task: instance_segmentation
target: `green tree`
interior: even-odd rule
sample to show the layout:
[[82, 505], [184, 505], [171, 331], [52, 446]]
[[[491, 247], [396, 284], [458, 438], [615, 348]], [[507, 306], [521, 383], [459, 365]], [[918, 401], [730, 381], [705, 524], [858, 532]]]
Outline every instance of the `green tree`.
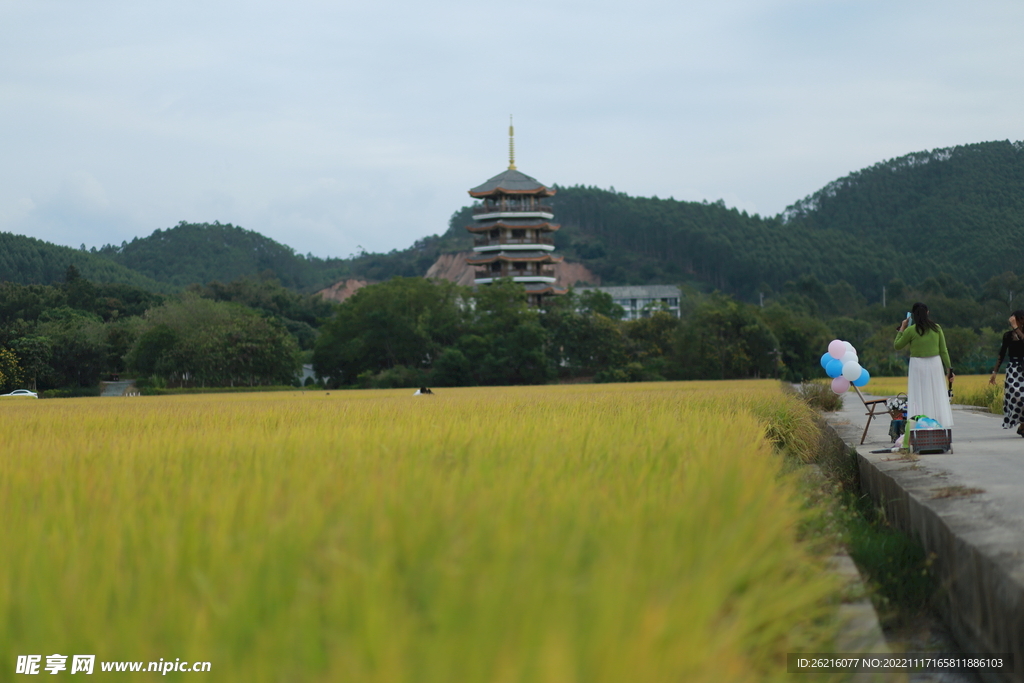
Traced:
[[106, 361], [109, 351], [106, 339], [106, 329], [98, 315], [65, 306], [45, 311], [40, 317], [36, 331], [39, 336], [48, 338], [50, 342], [49, 367], [46, 377], [48, 387], [95, 387], [106, 370]]
[[270, 271], [265, 271], [258, 277], [244, 277], [226, 284], [215, 281], [204, 286], [194, 285], [188, 289], [202, 297], [239, 304], [262, 312], [279, 320], [294, 337], [303, 350], [311, 350], [315, 344], [319, 326], [335, 312], [336, 304], [325, 300], [318, 295], [301, 294], [283, 287]]
[[464, 331], [466, 317], [466, 290], [450, 282], [430, 281], [420, 278], [395, 278], [387, 282], [362, 288], [338, 308], [336, 315], [324, 325], [314, 348], [313, 362], [317, 375], [330, 378], [333, 385], [354, 383], [356, 377], [364, 373], [377, 374], [400, 365], [415, 369], [428, 369], [447, 346], [453, 345]]
[[239, 305], [207, 300], [190, 293], [175, 301], [169, 301], [149, 312], [145, 326], [128, 356], [128, 365], [139, 372], [157, 375], [169, 382], [181, 385], [216, 386], [290, 384], [299, 369], [299, 349], [294, 340], [279, 322]]
[[501, 279], [487, 286], [481, 287], [473, 294], [473, 315], [470, 325], [476, 336], [485, 340], [485, 344], [466, 345], [461, 348], [473, 364], [478, 383], [491, 385], [516, 384], [540, 384], [555, 376], [554, 369], [545, 352], [549, 336], [540, 322], [540, 313], [528, 305], [524, 286], [509, 279]]
[[777, 340], [778, 359], [782, 364], [781, 377], [792, 382], [798, 382], [821, 375], [820, 359], [833, 335], [828, 326], [818, 318], [787, 309], [774, 303], [762, 309], [761, 316]]
[[18, 359], [15, 353], [8, 349], [0, 348], [0, 387], [8, 391], [17, 388], [22, 379], [22, 370], [18, 363]]
[[586, 314], [598, 314], [603, 316], [612, 320], [621, 320], [625, 314], [625, 310], [619, 305], [615, 303], [612, 297], [609, 293], [596, 290], [585, 290], [578, 296], [579, 308], [581, 313]]
[[623, 333], [620, 323], [597, 313], [590, 315], [573, 315], [551, 340], [553, 346], [557, 343], [568, 376], [592, 376], [603, 370], [622, 367], [629, 362], [627, 340]]
[[999, 275], [992, 277], [982, 286], [981, 301], [991, 301], [999, 303], [1007, 314], [1024, 305], [1024, 300], [1021, 295], [1024, 294], [1024, 279], [1011, 271], [1007, 271]]
[[73, 265], [69, 265], [66, 272], [64, 287], [66, 294], [67, 305], [72, 308], [92, 313], [96, 312], [97, 304], [97, 291], [93, 283], [81, 276], [77, 268]]
[[560, 376], [569, 378], [593, 376], [602, 370], [624, 366], [627, 362], [626, 340], [620, 323], [602, 314], [602, 310], [617, 314], [608, 304], [612, 304], [611, 296], [601, 292], [584, 292], [584, 296], [592, 293], [605, 295], [601, 297], [591, 297], [586, 305], [580, 304], [581, 298], [570, 292], [567, 296], [549, 298], [541, 313], [540, 321], [547, 333], [547, 354], [551, 365], [555, 367]]
[[11, 341], [11, 347], [18, 358], [19, 364], [23, 370], [25, 381], [30, 383], [33, 391], [38, 391], [38, 378], [45, 375], [49, 369], [49, 362], [52, 351], [52, 343], [49, 338], [44, 336], [26, 335]]
[[157, 323], [152, 325], [143, 333], [139, 337], [129, 355], [128, 363], [131, 368], [146, 376], [154, 375], [161, 376], [170, 376], [175, 370], [171, 363], [174, 350], [180, 340], [178, 334], [173, 327], [165, 323]]
[[673, 373], [681, 379], [730, 379], [773, 376], [776, 367], [775, 351], [778, 347], [778, 340], [758, 315], [754, 307], [743, 304], [725, 295], [715, 294], [700, 304], [682, 325], [674, 343], [672, 363]]
[[470, 386], [475, 384], [472, 364], [462, 351], [454, 347], [450, 347], [443, 350], [433, 365], [432, 383], [437, 386], [453, 387], [460, 386]]
[[622, 325], [624, 335], [631, 343], [630, 353], [631, 357], [642, 363], [647, 359], [662, 357], [668, 354], [671, 349], [673, 336], [680, 325], [680, 321], [669, 313], [665, 311], [656, 311], [649, 316], [626, 322]]

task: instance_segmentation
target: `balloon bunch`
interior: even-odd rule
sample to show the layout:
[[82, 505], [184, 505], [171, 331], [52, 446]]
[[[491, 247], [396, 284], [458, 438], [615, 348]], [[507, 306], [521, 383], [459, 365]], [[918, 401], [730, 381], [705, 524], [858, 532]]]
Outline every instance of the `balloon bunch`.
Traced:
[[860, 365], [856, 349], [848, 341], [834, 340], [828, 345], [828, 350], [821, 358], [820, 363], [829, 377], [833, 378], [831, 388], [837, 395], [847, 392], [851, 385], [858, 387], [863, 387], [869, 382], [870, 378], [869, 372]]

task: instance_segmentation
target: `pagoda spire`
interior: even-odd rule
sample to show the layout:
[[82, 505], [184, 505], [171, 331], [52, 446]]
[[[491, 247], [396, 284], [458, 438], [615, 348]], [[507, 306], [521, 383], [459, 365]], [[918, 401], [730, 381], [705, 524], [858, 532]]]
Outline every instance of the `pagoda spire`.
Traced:
[[516, 170], [514, 159], [514, 132], [512, 115], [510, 113], [509, 138], [509, 170]]

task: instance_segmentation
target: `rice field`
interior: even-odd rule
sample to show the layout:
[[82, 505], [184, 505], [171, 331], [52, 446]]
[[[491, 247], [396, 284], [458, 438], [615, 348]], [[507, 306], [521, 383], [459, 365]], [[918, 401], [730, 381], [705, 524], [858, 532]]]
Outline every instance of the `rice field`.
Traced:
[[[803, 459], [813, 458], [814, 430], [809, 409], [770, 381], [447, 389], [432, 397], [413, 397], [410, 390], [244, 394], [21, 401], [0, 406], [0, 672], [14, 671], [16, 655], [95, 654], [97, 660], [209, 660], [213, 670], [205, 675], [169, 673], [164, 680], [268, 681], [364, 681], [376, 683], [755, 681], [787, 680], [785, 653], [829, 650], [838, 584], [798, 531], [810, 515], [795, 480], [784, 472], [780, 447]], [[150, 680], [155, 674], [121, 674], [129, 680]]]
[[[999, 374], [995, 386], [989, 384], [990, 375], [956, 375], [953, 386], [954, 394], [952, 402], [957, 404], [987, 407], [994, 413], [1002, 414], [1003, 390], [1005, 375]], [[869, 384], [861, 391], [879, 396], [889, 396], [907, 392], [907, 376], [900, 377], [872, 377]]]

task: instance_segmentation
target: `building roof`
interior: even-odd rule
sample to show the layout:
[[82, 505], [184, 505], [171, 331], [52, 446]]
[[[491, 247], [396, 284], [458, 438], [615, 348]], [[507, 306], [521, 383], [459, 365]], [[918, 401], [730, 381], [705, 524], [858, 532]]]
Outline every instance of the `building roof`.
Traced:
[[540, 229], [545, 232], [552, 232], [556, 231], [560, 228], [560, 224], [556, 224], [540, 219], [516, 219], [502, 218], [492, 221], [488, 221], [473, 225], [466, 226], [467, 230], [474, 233], [490, 231], [495, 228], [505, 227], [511, 229]]
[[494, 194], [519, 194], [551, 196], [555, 194], [555, 190], [547, 188], [535, 179], [514, 169], [508, 169], [469, 191], [470, 195], [474, 197], [485, 197]]
[[545, 283], [523, 283], [527, 294], [554, 294], [558, 295], [567, 293], [569, 291], [565, 288], [559, 287], [553, 284]]
[[635, 286], [580, 287], [576, 292], [591, 290], [601, 291], [611, 295], [613, 299], [645, 299], [677, 298], [681, 296], [680, 288], [675, 285], [639, 285]]
[[564, 257], [552, 255], [549, 251], [515, 251], [509, 252], [502, 251], [498, 252], [483, 252], [466, 257], [466, 263], [473, 265], [480, 265], [494, 262], [494, 261], [517, 262], [529, 262], [558, 263], [562, 261]]

